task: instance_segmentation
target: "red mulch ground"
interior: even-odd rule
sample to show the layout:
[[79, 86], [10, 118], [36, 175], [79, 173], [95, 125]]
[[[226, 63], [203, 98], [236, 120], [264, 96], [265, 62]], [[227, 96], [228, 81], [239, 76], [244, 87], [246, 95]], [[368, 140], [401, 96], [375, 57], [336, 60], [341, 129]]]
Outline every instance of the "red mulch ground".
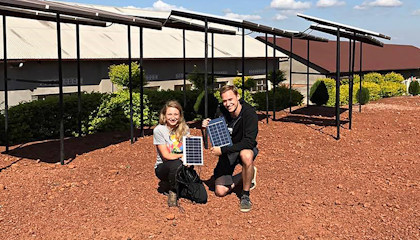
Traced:
[[[343, 125], [340, 141], [334, 139], [336, 128], [331, 118], [320, 116], [311, 109], [300, 109], [292, 115], [282, 112], [277, 112], [278, 121], [271, 121], [267, 126], [263, 118], [259, 124], [260, 132], [258, 138], [260, 153], [255, 163], [258, 168], [258, 187], [250, 194], [255, 207], [247, 214], [239, 212], [237, 195], [232, 194], [224, 198], [218, 198], [209, 190], [209, 202], [204, 205], [196, 205], [181, 199], [182, 210], [167, 207], [166, 196], [157, 192], [158, 180], [154, 175], [155, 149], [150, 135], [131, 145], [126, 134], [116, 133], [99, 134], [78, 140], [68, 139], [65, 144], [69, 164], [62, 166], [54, 163], [58, 158], [58, 143], [54, 141], [26, 144], [15, 149], [8, 155], [0, 154], [0, 239], [342, 239], [420, 239], [420, 97], [399, 97], [377, 101], [364, 106], [361, 114], [355, 106], [353, 128], [350, 132], [348, 123]], [[209, 180], [217, 159], [205, 150], [205, 166], [201, 168], [202, 179]], [[200, 135], [200, 130], [192, 130], [193, 134]], [[329, 109], [321, 109], [323, 115], [328, 113]], [[342, 119], [349, 115], [344, 111]]]

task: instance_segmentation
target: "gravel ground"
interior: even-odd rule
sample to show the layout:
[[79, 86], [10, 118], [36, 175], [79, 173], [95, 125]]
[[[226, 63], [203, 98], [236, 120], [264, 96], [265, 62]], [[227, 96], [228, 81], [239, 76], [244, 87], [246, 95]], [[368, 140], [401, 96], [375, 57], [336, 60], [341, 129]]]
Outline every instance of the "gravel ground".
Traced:
[[[156, 153], [150, 133], [131, 145], [126, 133], [102, 133], [80, 139], [67, 139], [65, 143], [68, 164], [63, 166], [56, 164], [59, 154], [57, 141], [36, 142], [14, 147], [10, 154], [0, 154], [0, 239], [420, 239], [420, 97], [400, 97], [379, 100], [364, 106], [361, 114], [355, 106], [351, 131], [346, 121], [341, 130], [341, 140], [335, 140], [336, 128], [329, 108], [295, 108], [293, 115], [283, 111], [276, 113], [277, 119], [266, 124], [263, 115], [259, 125], [260, 132], [258, 138], [260, 153], [256, 160], [258, 171], [258, 186], [250, 193], [254, 206], [250, 213], [240, 213], [238, 205], [239, 201], [236, 193], [223, 198], [217, 198], [211, 190], [211, 176], [217, 160], [205, 150], [205, 165], [198, 170], [208, 185], [209, 201], [204, 205], [194, 204], [186, 200], [180, 200], [181, 208], [167, 208], [166, 196], [157, 191], [158, 182], [153, 169]], [[202, 135], [198, 129], [192, 129], [193, 135]], [[341, 118], [345, 121], [349, 113], [345, 111]]]

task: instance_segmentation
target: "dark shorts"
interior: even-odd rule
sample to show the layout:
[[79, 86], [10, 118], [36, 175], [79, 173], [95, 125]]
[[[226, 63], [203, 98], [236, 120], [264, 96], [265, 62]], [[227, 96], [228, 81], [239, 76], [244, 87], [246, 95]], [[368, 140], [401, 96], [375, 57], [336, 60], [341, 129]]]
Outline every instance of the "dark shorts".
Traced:
[[[241, 160], [238, 153], [236, 158], [234, 161], [230, 160], [227, 154], [224, 154], [219, 157], [219, 160], [214, 170], [215, 185], [222, 185], [229, 186], [233, 184], [233, 173], [237, 164], [242, 164]], [[253, 157], [254, 161], [255, 159], [258, 154], [258, 148], [254, 147], [253, 150], [254, 155]], [[233, 164], [230, 163], [233, 162]]]

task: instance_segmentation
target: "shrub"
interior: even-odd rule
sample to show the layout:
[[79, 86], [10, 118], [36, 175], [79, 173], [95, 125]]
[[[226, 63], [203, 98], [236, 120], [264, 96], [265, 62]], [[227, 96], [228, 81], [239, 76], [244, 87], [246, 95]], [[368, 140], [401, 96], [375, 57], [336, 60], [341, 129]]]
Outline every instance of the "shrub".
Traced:
[[[244, 81], [245, 83], [245, 87], [244, 85], [245, 90], [250, 90], [251, 88], [255, 88], [257, 83], [256, 82], [254, 78], [250, 77], [245, 77]], [[242, 89], [242, 77], [235, 77], [233, 81], [234, 85], [239, 89]]]
[[[194, 65], [194, 67], [193, 71], [189, 74], [188, 73], [187, 79], [193, 84], [194, 88], [200, 90], [204, 90], [205, 86], [204, 75], [203, 73], [199, 73], [199, 71], [196, 65]], [[211, 74], [208, 74], [207, 79], [207, 84], [209, 88], [211, 88], [212, 78]], [[216, 82], [216, 78], [215, 77], [214, 82]]]
[[[157, 122], [159, 115], [161, 109], [167, 101], [172, 100], [177, 100], [183, 107], [183, 91], [163, 90], [159, 91], [149, 90], [145, 90], [145, 94], [148, 96], [149, 104], [149, 108], [151, 112], [151, 116], [148, 120], [152, 121], [147, 123], [153, 126], [152, 122]], [[184, 116], [187, 121], [195, 119], [196, 114], [194, 110], [194, 105], [200, 93], [198, 90], [187, 90], [186, 93], [186, 108], [182, 110], [184, 110]]]
[[[377, 84], [373, 82], [367, 82], [363, 81], [362, 84], [362, 88], [367, 88], [369, 91], [369, 96], [370, 101], [374, 101], [380, 99], [381, 97], [380, 93], [381, 91], [380, 85]], [[358, 85], [354, 87], [358, 89], [359, 89], [359, 87]]]
[[374, 82], [372, 83], [380, 84], [384, 82], [384, 77], [379, 73], [372, 72], [372, 73], [365, 74], [363, 80], [365, 82]]
[[409, 93], [413, 95], [414, 96], [420, 94], [420, 85], [418, 81], [412, 81], [409, 86]]
[[[129, 87], [129, 66], [126, 64], [121, 64], [117, 65], [111, 65], [109, 68], [109, 75], [111, 82], [115, 84], [120, 86]], [[136, 62], [132, 62], [131, 67], [132, 65], [132, 85], [133, 89], [141, 87], [140, 86], [140, 65]], [[144, 72], [143, 70], [143, 85], [146, 85], [147, 83]]]
[[[340, 85], [340, 96], [339, 105], [345, 105], [349, 104], [349, 85]], [[329, 106], [335, 106], [336, 102], [336, 86], [328, 91], [329, 93], [329, 99], [326, 105]], [[356, 94], [353, 89], [353, 101], [355, 101], [355, 98]]]
[[406, 90], [406, 86], [403, 84], [399, 82], [395, 82], [389, 81], [387, 82], [383, 82], [380, 86], [381, 90], [380, 95], [385, 98], [386, 97], [401, 96], [405, 94]]
[[386, 82], [389, 82], [402, 83], [403, 80], [404, 82], [404, 78], [401, 74], [393, 72], [389, 72], [391, 73], [387, 73], [384, 77], [384, 81]]
[[[292, 101], [290, 105], [289, 102], [289, 88], [283, 85], [280, 85], [276, 90], [276, 110], [281, 110], [286, 108], [290, 106], [296, 106], [301, 104], [303, 100], [303, 96], [299, 91], [292, 89]], [[253, 98], [256, 104], [256, 106], [257, 110], [266, 110], [266, 93], [264, 92], [258, 92], [253, 94]], [[271, 89], [268, 93], [269, 97], [269, 109], [272, 110], [273, 108], [273, 92]]]
[[[43, 100], [37, 100], [20, 104], [12, 107], [9, 110], [9, 143], [14, 144], [49, 139], [59, 138], [59, 110], [59, 99], [57, 95]], [[64, 96], [64, 136], [69, 137], [76, 134], [78, 130], [78, 118], [77, 114], [78, 110], [78, 99], [77, 95], [70, 95], [68, 96]], [[81, 110], [82, 128], [88, 121], [90, 113], [96, 109], [100, 105], [103, 94], [97, 93], [92, 93], [88, 94], [84, 93], [82, 96], [82, 112]], [[5, 140], [4, 127], [4, 116], [1, 116], [0, 125], [0, 141], [3, 145]]]
[[[361, 103], [363, 105], [369, 102], [369, 89], [363, 87], [362, 86], [361, 91], [357, 91], [356, 96], [356, 101]], [[360, 95], [360, 99], [359, 97]]]
[[312, 92], [312, 95], [311, 93], [310, 98], [311, 102], [312, 102], [319, 106], [326, 104], [328, 102], [329, 96], [327, 88], [324, 82], [325, 81], [318, 81], [311, 87], [310, 92]]
[[[91, 113], [89, 117], [89, 121], [88, 125], [84, 128], [84, 132], [91, 134], [91, 133], [107, 131], [114, 130], [124, 130], [129, 129], [130, 125], [130, 98], [128, 90], [120, 90], [118, 92], [104, 96], [101, 104], [97, 109]], [[133, 122], [135, 126], [139, 127], [141, 114], [140, 113], [140, 96], [137, 92], [133, 92], [132, 97], [133, 101]], [[149, 115], [148, 100], [146, 94], [143, 99], [144, 106], [144, 116], [143, 120], [148, 121]], [[154, 121], [153, 124], [157, 124]]]
[[286, 80], [286, 72], [279, 69], [276, 71], [275, 80], [274, 78], [273, 71], [270, 71], [268, 74], [268, 79], [272, 84], [277, 86], [278, 85], [284, 81]]
[[[197, 115], [194, 117], [203, 118], [205, 115], [205, 91], [202, 91], [197, 98], [197, 100], [194, 105], [194, 111]], [[208, 117], [212, 118], [216, 113], [217, 107], [219, 103], [219, 102], [215, 96], [215, 94], [210, 91], [208, 93]]]

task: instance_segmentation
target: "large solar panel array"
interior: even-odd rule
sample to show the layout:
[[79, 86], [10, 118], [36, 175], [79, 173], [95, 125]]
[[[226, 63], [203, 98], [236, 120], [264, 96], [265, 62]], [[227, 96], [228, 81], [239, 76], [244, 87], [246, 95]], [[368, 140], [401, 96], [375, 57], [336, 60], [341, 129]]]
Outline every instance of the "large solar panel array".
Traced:
[[203, 165], [203, 150], [202, 146], [203, 144], [202, 137], [200, 136], [194, 136], [188, 137], [184, 136], [183, 139], [183, 163], [186, 165]]
[[232, 141], [229, 133], [225, 119], [223, 117], [219, 117], [210, 121], [207, 127], [207, 133], [208, 133], [213, 147], [219, 147], [228, 146], [232, 145]]

